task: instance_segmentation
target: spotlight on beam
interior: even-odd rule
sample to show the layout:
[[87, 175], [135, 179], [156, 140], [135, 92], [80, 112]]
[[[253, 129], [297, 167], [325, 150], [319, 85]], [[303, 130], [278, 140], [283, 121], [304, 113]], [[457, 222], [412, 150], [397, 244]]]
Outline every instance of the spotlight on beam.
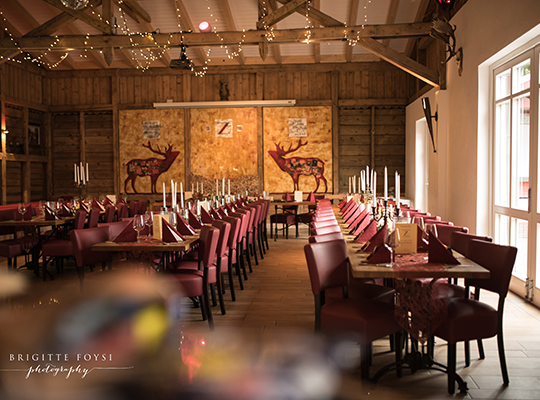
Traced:
[[198, 26], [200, 32], [202, 33], [206, 32], [210, 32], [211, 31], [211, 27], [210, 23], [206, 21], [202, 21]]

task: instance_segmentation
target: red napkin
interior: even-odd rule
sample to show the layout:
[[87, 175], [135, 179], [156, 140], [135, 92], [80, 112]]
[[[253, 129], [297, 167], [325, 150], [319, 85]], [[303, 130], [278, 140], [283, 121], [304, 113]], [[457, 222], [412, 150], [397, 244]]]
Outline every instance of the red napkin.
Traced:
[[89, 209], [81, 200], [80, 204], [80, 208], [82, 208], [87, 214], [89, 213]]
[[437, 263], [455, 265], [460, 264], [458, 260], [453, 256], [450, 250], [435, 236], [430, 232], [429, 235], [429, 242], [428, 259], [429, 263]]
[[45, 205], [45, 210], [44, 208], [45, 214], [45, 220], [55, 220], [59, 219], [55, 212], [50, 209], [49, 206]]
[[364, 251], [367, 252], [371, 253], [372, 252], [377, 248], [381, 247], [385, 242], [386, 237], [387, 233], [387, 227], [385, 224], [372, 238], [369, 243], [367, 247]]
[[220, 206], [217, 211], [220, 216], [220, 217], [224, 217], [228, 215], [227, 214], [224, 209], [224, 208]]
[[350, 207], [354, 206], [356, 203], [351, 198], [342, 209], [342, 213], [344, 213], [348, 211]]
[[192, 228], [197, 229], [201, 229], [203, 225], [201, 223], [193, 213], [190, 209], [188, 212], [188, 216], [189, 224]]
[[179, 215], [177, 218], [177, 230], [178, 230], [180, 234], [190, 236], [188, 235], [193, 235], [196, 233], [194, 229], [182, 218]]
[[346, 210], [342, 215], [343, 219], [346, 220], [356, 211], [359, 207], [355, 202], [354, 205]]
[[225, 203], [225, 207], [226, 209], [229, 213], [233, 212], [232, 207], [227, 203]]
[[426, 251], [428, 250], [428, 243], [423, 237], [423, 230], [419, 227], [421, 226], [417, 226], [417, 252]]
[[212, 217], [216, 220], [221, 220], [222, 218], [218, 212], [212, 207], [210, 207], [210, 212]]
[[105, 207], [110, 204], [113, 205], [114, 205], [112, 201], [106, 196], [104, 201], [103, 203], [104, 207]]
[[372, 220], [371, 216], [370, 215], [366, 215], [364, 219], [359, 223], [356, 229], [352, 234], [356, 236], [360, 235], [368, 226]]
[[287, 192], [283, 195], [283, 199], [288, 202], [292, 201], [291, 195]]
[[313, 192], [309, 192], [311, 193], [309, 194], [306, 201], [309, 202], [314, 202], [316, 201], [315, 196]]
[[371, 220], [370, 222], [364, 231], [355, 241], [355, 242], [360, 243], [365, 243], [371, 240], [371, 239], [377, 232], [377, 223], [375, 220]]
[[171, 225], [164, 219], [163, 218], [162, 231], [162, 242], [169, 243], [173, 243], [180, 242], [185, 240], [183, 236]]
[[357, 207], [355, 211], [348, 216], [344, 222], [350, 224], [355, 221], [358, 216], [362, 213], [361, 207]]
[[364, 209], [353, 221], [349, 226], [349, 229], [354, 230], [356, 226], [358, 226], [367, 215], [367, 209]]
[[64, 204], [62, 206], [62, 216], [71, 216], [72, 214], [72, 210]]
[[342, 199], [338, 206], [340, 209], [344, 209], [343, 208], [347, 203], [347, 198], [343, 198], [345, 199]]
[[392, 252], [390, 248], [385, 244], [384, 243], [379, 247], [377, 247], [373, 253], [367, 258], [368, 263], [373, 264], [377, 264], [390, 263], [391, 261]]
[[213, 222], [214, 218], [212, 218], [212, 217], [204, 207], [201, 207], [201, 220], [203, 224], [210, 224]]
[[[137, 233], [133, 227], [133, 223], [129, 223], [124, 229], [114, 240], [114, 242], [136, 242], [137, 240]], [[148, 235], [149, 233], [149, 227], [145, 226], [143, 230], [140, 232], [140, 236]]]
[[104, 210], [103, 206], [101, 204], [95, 197], [92, 202], [92, 208], [96, 208], [102, 211]]

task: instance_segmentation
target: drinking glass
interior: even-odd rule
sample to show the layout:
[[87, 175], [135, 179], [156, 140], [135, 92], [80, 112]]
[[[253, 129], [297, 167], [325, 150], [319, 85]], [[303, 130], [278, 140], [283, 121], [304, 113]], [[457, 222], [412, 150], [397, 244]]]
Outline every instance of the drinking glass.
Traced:
[[44, 215], [45, 206], [45, 202], [44, 200], [40, 200], [39, 203], [38, 207], [40, 212], [40, 215]]
[[21, 215], [22, 219], [23, 217], [26, 212], [26, 207], [25, 203], [19, 203], [18, 206], [18, 211]]
[[146, 211], [144, 217], [145, 225], [149, 228], [147, 237], [148, 236], [149, 238], [151, 236], [150, 231], [151, 227], [153, 224], [153, 215], [151, 211]]
[[400, 244], [400, 236], [399, 229], [396, 229], [395, 224], [391, 224], [391, 226], [389, 227], [387, 236], [385, 241], [386, 245], [390, 248], [391, 252], [391, 260], [388, 266], [392, 267], [396, 266], [395, 259], [395, 250]]
[[438, 237], [438, 234], [437, 225], [433, 223], [429, 223], [427, 224], [426, 225], [426, 230], [429, 237], [429, 233], [430, 234], [436, 237]]
[[145, 225], [144, 216], [142, 215], [136, 214], [133, 219], [133, 228], [136, 230], [137, 234], [137, 243], [140, 243], [140, 232], [144, 229]]

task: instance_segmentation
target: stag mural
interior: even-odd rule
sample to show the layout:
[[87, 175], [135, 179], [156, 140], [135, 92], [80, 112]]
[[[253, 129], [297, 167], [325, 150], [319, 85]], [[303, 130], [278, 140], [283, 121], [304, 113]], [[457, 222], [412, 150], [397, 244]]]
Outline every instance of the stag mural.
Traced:
[[279, 143], [275, 143], [276, 147], [276, 151], [268, 151], [269, 154], [275, 161], [280, 168], [282, 170], [290, 175], [294, 184], [294, 190], [299, 190], [298, 180], [300, 175], [314, 176], [317, 184], [315, 191], [316, 193], [319, 188], [321, 178], [325, 186], [325, 194], [327, 191], [327, 181], [324, 175], [324, 163], [321, 159], [312, 157], [296, 157], [284, 158], [284, 156], [297, 150], [302, 146], [306, 146], [308, 142], [303, 143], [300, 138], [296, 147], [292, 148], [292, 142], [287, 151]]
[[145, 159], [136, 159], [130, 160], [127, 164], [127, 172], [128, 176], [125, 181], [124, 191], [127, 193], [128, 182], [130, 182], [134, 193], [138, 193], [135, 187], [135, 181], [137, 177], [145, 177], [149, 176], [151, 179], [151, 193], [157, 193], [156, 186], [157, 181], [160, 175], [168, 170], [179, 154], [179, 151], [173, 151], [173, 146], [169, 145], [165, 151], [161, 151], [159, 145], [156, 150], [152, 148], [150, 141], [149, 140], [147, 145], [141, 145], [146, 148], [147, 148], [154, 153], [164, 156], [166, 158], [158, 158], [154, 157]]

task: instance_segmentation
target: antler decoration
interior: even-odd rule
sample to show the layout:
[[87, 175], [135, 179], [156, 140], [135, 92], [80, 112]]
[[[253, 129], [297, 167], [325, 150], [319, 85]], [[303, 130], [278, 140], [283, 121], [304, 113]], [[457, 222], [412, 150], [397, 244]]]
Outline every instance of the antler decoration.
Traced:
[[446, 45], [449, 55], [443, 63], [447, 63], [452, 57], [456, 56], [456, 60], [458, 65], [458, 75], [461, 76], [463, 67], [462, 69], [463, 56], [461, 46], [456, 52], [456, 39], [454, 33], [456, 29], [455, 25], [452, 26], [443, 16], [442, 18], [436, 19], [432, 21], [433, 26], [430, 35], [431, 36], [436, 39], [442, 40]]

